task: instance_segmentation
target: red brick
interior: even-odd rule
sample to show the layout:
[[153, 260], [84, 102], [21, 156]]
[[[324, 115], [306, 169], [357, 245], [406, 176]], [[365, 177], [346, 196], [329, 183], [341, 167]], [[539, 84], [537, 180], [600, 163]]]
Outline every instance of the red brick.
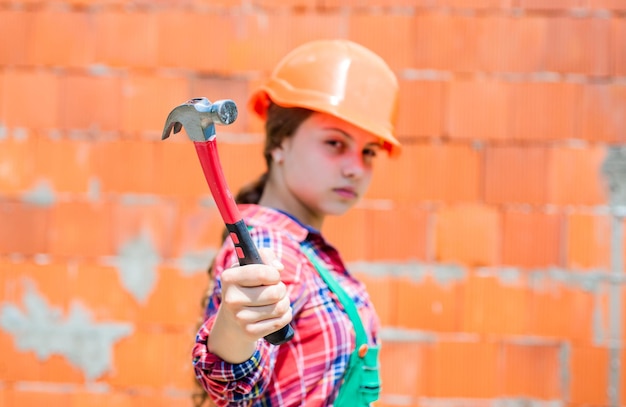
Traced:
[[[178, 219], [176, 223], [176, 231], [172, 248], [174, 257], [180, 257], [192, 254], [205, 254], [208, 250], [215, 249], [221, 246], [222, 239], [221, 237], [225, 227], [219, 212], [216, 206], [209, 206], [196, 199], [189, 199], [180, 201]], [[206, 198], [206, 201], [212, 202], [212, 198]], [[203, 266], [203, 270], [207, 267]]]
[[593, 141], [604, 142], [622, 142], [626, 141], [626, 137], [623, 131], [626, 125], [626, 119], [623, 113], [626, 109], [626, 86], [613, 83], [605, 84], [589, 84], [584, 86], [582, 97], [582, 109], [580, 118], [582, 138]]
[[502, 258], [503, 264], [527, 268], [562, 266], [563, 216], [557, 213], [545, 213], [533, 211], [507, 210], [503, 214]]
[[258, 142], [236, 142], [237, 135], [232, 137], [233, 142], [221, 142], [218, 146], [221, 164], [231, 192], [235, 194], [244, 186], [258, 179], [267, 169], [263, 155], [263, 145]]
[[405, 7], [409, 6], [412, 7], [423, 6], [426, 4], [431, 4], [429, 0], [320, 0], [318, 3], [320, 7], [333, 10], [340, 7], [349, 8], [368, 7], [375, 6], [384, 7], [388, 6]]
[[186, 392], [181, 392], [162, 390], [161, 391], [145, 394], [137, 394], [132, 396], [132, 405], [135, 406], [170, 407], [187, 407], [190, 405], [191, 395]]
[[512, 90], [510, 85], [504, 82], [491, 81], [453, 81], [448, 84], [448, 106], [446, 118], [446, 134], [453, 138], [481, 140], [502, 140], [510, 137], [512, 112]]
[[113, 386], [130, 387], [162, 388], [167, 383], [172, 372], [167, 372], [164, 355], [170, 352], [166, 334], [143, 330], [137, 327], [131, 336], [120, 340], [113, 349], [112, 364], [112, 371], [105, 376], [106, 381]]
[[[601, 18], [552, 17], [547, 27], [546, 33], [545, 64], [544, 69], [548, 71], [570, 73], [578, 73], [599, 76], [606, 76], [610, 69], [610, 19]], [[568, 0], [563, 0], [573, 6], [576, 1]]]
[[400, 78], [399, 79], [399, 91], [398, 112], [395, 133], [402, 138], [427, 137], [440, 137], [444, 131], [444, 101], [445, 83], [438, 81], [412, 80]]
[[463, 319], [460, 331], [469, 332], [484, 335], [524, 335], [530, 332], [531, 322], [528, 310], [531, 298], [526, 287], [526, 276], [518, 269], [494, 268], [485, 270], [473, 270], [463, 289], [464, 295], [459, 311]]
[[6, 397], [8, 407], [9, 406], [34, 407], [45, 405], [68, 406], [72, 396], [67, 392], [61, 391], [61, 386], [54, 391], [47, 391], [40, 389], [29, 390], [28, 388], [22, 389], [16, 389], [9, 391]]
[[585, 0], [517, 0], [521, 8], [532, 10], [565, 10], [570, 9], [579, 8], [585, 5]]
[[368, 211], [362, 208], [353, 208], [344, 215], [337, 217], [331, 217], [327, 218], [322, 229], [322, 232], [328, 242], [337, 248], [342, 255], [343, 260], [347, 262], [354, 261], [361, 261], [367, 257], [367, 242], [371, 237], [366, 231], [366, 222]]
[[218, 72], [234, 72], [257, 71], [268, 74], [285, 54], [303, 43], [317, 39], [324, 39], [343, 38], [347, 37], [350, 16], [339, 12], [318, 13], [307, 10], [294, 11], [286, 9], [280, 12], [257, 15], [251, 14], [226, 16], [222, 15], [208, 17], [214, 19], [211, 26], [215, 28], [215, 32], [220, 32], [224, 38], [228, 39], [212, 45], [213, 55], [212, 64]]
[[[154, 7], [164, 9], [172, 9], [176, 7], [184, 9], [187, 8], [192, 7], [196, 4], [200, 4], [202, 0], [178, 0], [174, 3], [169, 0], [135, 0], [130, 3], [134, 6], [143, 7]], [[234, 2], [227, 0], [217, 0], [211, 5], [225, 7], [230, 4], [232, 7]], [[97, 1], [116, 4], [114, 3], [128, 4], [128, 0], [90, 0], [93, 1]], [[76, 1], [91, 1], [89, 0], [73, 0]]]
[[[348, 26], [348, 38], [367, 47], [382, 57], [389, 65], [394, 70], [405, 69], [413, 66], [413, 54], [409, 50], [414, 49], [414, 24], [415, 20], [413, 16], [400, 14], [395, 15], [391, 14], [377, 14], [360, 13], [356, 14], [352, 14]], [[404, 52], [399, 52], [399, 50], [404, 50]]]
[[127, 390], [123, 389], [119, 390], [110, 390], [106, 392], [97, 391], [93, 392], [82, 388], [71, 393], [71, 404], [66, 405], [69, 407], [106, 407], [110, 406], [123, 407], [133, 407], [133, 399]]
[[[410, 343], [385, 341], [380, 352], [381, 365], [382, 399], [383, 403], [385, 395], [408, 397], [415, 399], [431, 394], [430, 387], [430, 374], [435, 366], [432, 365], [432, 356], [435, 345], [428, 343]], [[378, 407], [379, 402], [375, 403]]]
[[113, 243], [111, 225], [111, 205], [101, 202], [84, 202], [72, 201], [70, 202], [58, 202], [52, 209], [49, 230], [49, 254], [68, 257], [93, 258], [104, 256], [111, 256], [115, 254]]
[[95, 158], [93, 164], [96, 176], [104, 193], [153, 193], [160, 178], [156, 177], [156, 142], [148, 142], [125, 140], [116, 140], [114, 141], [105, 141], [94, 143], [92, 147], [92, 153]]
[[32, 13], [17, 10], [3, 9], [0, 12], [0, 37], [6, 39], [10, 38], [12, 41], [4, 41], [3, 45], [0, 49], [0, 65], [8, 66], [15, 65], [22, 65], [26, 63], [27, 57], [27, 49], [25, 45], [27, 41], [29, 29], [29, 22], [32, 17]]
[[[4, 88], [6, 87], [5, 74], [5, 70], [3, 69], [4, 70], [0, 70], [0, 120], [4, 120], [6, 116], [4, 112], [5, 112], [5, 108], [4, 107], [7, 102], [9, 101], [4, 98], [5, 93]], [[3, 126], [2, 131], [5, 131], [5, 128]], [[5, 135], [3, 134], [5, 133], [0, 133], [1, 134]], [[1, 60], [0, 64], [2, 64]], [[2, 141], [0, 138], [0, 142]]]
[[588, 146], [584, 148], [552, 148], [549, 166], [549, 177], [550, 181], [549, 194], [549, 202], [559, 205], [581, 205], [592, 206], [605, 204], [608, 200], [608, 191], [602, 175], [602, 165], [605, 158], [606, 152], [604, 147]]
[[[334, 12], [333, 11], [319, 12], [312, 9], [305, 11], [297, 11], [290, 15], [285, 19], [287, 24], [288, 38], [291, 42], [289, 45], [290, 49], [306, 42], [321, 39], [331, 39], [346, 38], [350, 39], [351, 19], [355, 14], [338, 11]], [[289, 49], [284, 51], [289, 52]], [[309, 0], [310, 3], [314, 2]]]
[[84, 141], [38, 137], [34, 154], [36, 162], [36, 172], [39, 182], [45, 181], [55, 193], [69, 193], [84, 194], [88, 192], [90, 184], [95, 174], [93, 167], [94, 158], [92, 154], [92, 147], [90, 143]]
[[513, 85], [513, 117], [511, 121], [512, 129], [512, 137], [517, 140], [559, 140], [580, 138], [580, 133], [576, 124], [576, 119], [581, 113], [581, 103], [583, 86], [579, 84], [559, 82], [531, 82], [527, 83], [517, 83]]
[[122, 287], [119, 270], [112, 266], [99, 265], [92, 261], [81, 261], [73, 268], [67, 280], [67, 288], [73, 299], [78, 301], [91, 311], [95, 320], [110, 321], [136, 321], [141, 307], [133, 296]]
[[522, 340], [518, 343], [502, 343], [502, 363], [500, 371], [503, 383], [503, 394], [512, 396], [523, 395], [531, 399], [546, 400], [553, 400], [564, 399], [566, 395], [562, 383], [562, 353], [560, 344], [548, 345], [530, 343], [526, 344]]
[[34, 186], [37, 179], [37, 159], [36, 154], [38, 143], [37, 137], [26, 137], [22, 138], [10, 137], [0, 137], [0, 169], [0, 191], [7, 196], [18, 195]]
[[602, 215], [578, 213], [573, 213], [568, 215], [567, 221], [566, 258], [566, 267], [580, 269], [590, 269], [597, 268], [608, 270], [611, 264], [611, 218], [607, 215]]
[[156, 21], [158, 33], [157, 54], [159, 66], [198, 70], [198, 71], [211, 70], [223, 56], [220, 52], [213, 52], [215, 46], [220, 46], [223, 41], [214, 41], [203, 50], [200, 42], [193, 40], [206, 36], [206, 27], [212, 25], [216, 17], [209, 14], [179, 9], [173, 9], [156, 13]]
[[571, 381], [570, 402], [574, 405], [609, 405], [609, 400], [607, 390], [609, 387], [608, 377], [609, 367], [609, 353], [607, 348], [593, 347], [572, 347], [570, 359], [571, 373]]
[[[181, 406], [188, 406], [188, 397], [183, 391], [197, 391], [199, 387], [196, 384], [195, 373], [191, 361], [191, 351], [195, 341], [196, 328], [195, 325], [190, 325], [178, 332], [174, 332], [166, 334], [166, 345], [169, 350], [165, 355], [165, 366], [166, 372], [172, 372], [168, 375], [167, 388], [172, 388], [180, 391], [179, 397], [183, 397], [183, 401], [187, 401], [187, 403]], [[171, 404], [166, 403], [162, 407], [166, 407]]]
[[44, 360], [40, 360], [40, 375], [39, 380], [45, 382], [53, 384], [59, 383], [70, 384], [68, 383], [79, 384], [84, 383], [84, 374], [79, 368], [71, 363], [65, 356], [57, 354], [52, 354]]
[[[197, 273], [190, 276], [183, 276], [180, 271], [167, 267], [160, 267], [158, 271], [158, 279], [157, 284], [145, 305], [140, 309], [138, 317], [142, 323], [151, 324], [179, 329], [194, 326], [202, 312], [201, 302], [205, 295], [208, 285], [208, 279], [206, 273]], [[189, 342], [191, 345], [194, 334], [189, 335]], [[185, 294], [181, 298], [181, 292]]]
[[189, 83], [186, 77], [166, 77], [143, 74], [136, 74], [128, 77], [123, 83], [124, 95], [122, 100], [121, 123], [123, 132], [142, 134], [147, 134], [151, 139], [156, 140], [160, 139], [166, 119], [171, 111], [177, 106], [184, 103], [192, 97], [189, 93]]
[[461, 263], [469, 266], [492, 265], [499, 261], [498, 254], [498, 243], [500, 239], [500, 224], [501, 220], [495, 209], [477, 204], [464, 204], [441, 208], [436, 214], [435, 228], [435, 261], [445, 263]]
[[418, 143], [404, 146], [401, 157], [389, 160], [384, 156], [377, 162], [368, 197], [390, 199], [402, 203], [414, 203], [424, 201], [463, 202], [471, 202], [478, 199], [480, 183], [479, 174], [481, 162], [479, 152], [469, 145], [448, 143], [440, 144], [428, 144]]
[[269, 8], [299, 8], [314, 7], [317, 5], [317, 1], [313, 0], [291, 0], [287, 1], [275, 0], [253, 0], [251, 3], [256, 6], [264, 7]]
[[509, 7], [512, 0], [442, 0], [441, 3], [443, 6], [447, 6], [455, 8], [468, 9], [488, 9]]
[[[60, 82], [59, 75], [47, 71], [13, 70], [8, 70], [5, 72], [2, 98], [6, 101], [2, 115], [4, 120], [4, 125], [10, 128], [17, 127], [24, 127], [30, 129], [53, 129], [59, 127], [59, 116], [58, 107], [60, 99]], [[35, 106], [32, 101], [36, 101]]]
[[618, 11], [622, 11], [626, 10], [626, 5], [623, 1], [619, 0], [589, 0], [589, 8], [600, 9], [606, 9]]
[[490, 70], [498, 72], [516, 72], [529, 73], [543, 70], [545, 55], [546, 33], [549, 19], [542, 16], [524, 14], [523, 16], [501, 16], [497, 15], [485, 17], [492, 28], [493, 35], [486, 37], [482, 47], [490, 51], [486, 53], [486, 63]]
[[366, 240], [366, 250], [367, 256], [365, 260], [373, 261], [386, 260], [396, 261], [419, 260], [427, 260], [427, 253], [429, 217], [429, 213], [421, 208], [410, 206], [401, 205], [393, 207], [369, 210], [365, 218], [367, 230], [375, 231], [376, 237]]
[[422, 275], [396, 277], [395, 299], [393, 303], [395, 312], [396, 326], [407, 329], [443, 332], [457, 332], [462, 329], [462, 308], [465, 304], [465, 283], [458, 281], [438, 281], [437, 271], [424, 265], [420, 270]]
[[407, 174], [409, 178], [409, 187], [413, 195], [412, 201], [419, 200], [426, 200], [450, 202], [474, 202], [479, 198], [480, 178], [481, 152], [469, 145], [459, 144], [432, 144], [423, 147], [419, 152], [423, 155], [414, 162], [416, 172]]
[[[71, 404], [63, 406], [74, 407], [104, 407], [108, 406], [125, 407], [149, 406], [154, 407], [188, 407], [191, 403], [191, 395], [186, 392], [168, 388], [164, 389], [130, 388], [120, 387], [107, 390], [106, 392], [102, 391], [97, 388], [91, 392], [89, 389], [79, 389], [71, 393]], [[177, 372], [172, 372], [173, 377], [177, 375]]]
[[38, 264], [31, 260], [25, 260], [21, 261], [7, 261], [6, 268], [10, 276], [6, 278], [6, 283], [7, 291], [3, 298], [4, 300], [13, 302], [20, 308], [24, 308], [24, 295], [29, 292], [33, 292], [47, 303], [48, 307], [59, 309], [64, 313], [66, 312], [70, 295], [67, 285], [59, 283], [66, 281], [68, 277], [68, 265], [60, 261], [42, 264]]
[[66, 11], [49, 11], [45, 9], [32, 14], [28, 39], [28, 62], [33, 65], [78, 67], [90, 65], [94, 60], [94, 33], [92, 27], [90, 14], [84, 12]]
[[5, 201], [0, 203], [0, 241], [0, 253], [6, 254], [11, 253], [17, 253], [27, 255], [31, 255], [48, 252], [49, 246], [48, 238], [50, 221], [50, 208], [48, 207], [20, 202]]
[[462, 342], [442, 341], [435, 344], [433, 355], [433, 368], [430, 373], [433, 377], [433, 397], [454, 398], [461, 396], [466, 399], [477, 398], [494, 398], [499, 395], [497, 385], [499, 381], [498, 368], [498, 350], [496, 344], [484, 342]]
[[[33, 351], [26, 352], [19, 350], [15, 339], [10, 333], [0, 330], [0, 344], [3, 350], [3, 356], [0, 362], [0, 374], [4, 380], [8, 382], [21, 381], [36, 381], [40, 380], [41, 374], [40, 362]], [[6, 394], [6, 399], [10, 400], [9, 394]], [[7, 404], [7, 407], [15, 405], [13, 404]]]
[[518, 146], [488, 146], [485, 153], [485, 200], [489, 203], [523, 203], [535, 205], [546, 204], [548, 195], [548, 181], [547, 177], [549, 161], [549, 151], [543, 147], [528, 146], [524, 147]]
[[127, 199], [116, 202], [113, 206], [112, 213], [111, 229], [113, 233], [113, 242], [114, 248], [117, 252], [130, 242], [140, 239], [144, 241], [148, 240], [151, 247], [160, 258], [170, 258], [174, 249], [172, 241], [178, 220], [178, 209], [176, 204], [172, 202], [160, 202], [152, 200], [143, 201], [139, 198], [128, 197]]
[[[230, 0], [184, 0], [186, 1], [190, 1], [192, 5], [201, 10], [203, 6], [215, 6], [227, 8], [236, 8], [242, 5], [241, 3], [236, 1]], [[169, 0], [163, 0], [167, 2]], [[147, 0], [145, 1], [151, 1]]]
[[[186, 198], [206, 195], [210, 195], [210, 191], [194, 146], [185, 133], [183, 132], [171, 137], [164, 141], [158, 142], [155, 147], [155, 166], [153, 176], [155, 181], [154, 190], [157, 194], [174, 195]], [[221, 150], [221, 143], [218, 139], [218, 150]]]
[[[202, 168], [192, 142], [183, 134], [167, 140], [157, 144], [157, 167], [155, 171], [155, 177], [158, 181], [157, 190], [166, 194], [177, 194], [187, 196], [193, 195], [197, 196], [210, 194], [210, 190], [203, 174]], [[266, 169], [262, 151], [263, 146], [258, 143], [233, 142], [218, 137], [217, 146], [221, 167], [232, 195], [236, 195], [240, 188], [256, 180]], [[234, 141], [241, 135], [234, 135], [230, 140]], [[240, 165], [243, 161], [247, 165]]]
[[483, 42], [488, 29], [485, 25], [486, 19], [474, 17], [433, 12], [416, 15], [414, 41], [411, 49], [415, 49], [415, 59], [414, 66], [419, 69], [451, 70], [459, 72], [472, 72], [486, 69], [483, 48]]
[[361, 263], [357, 264], [347, 264], [349, 270], [354, 276], [366, 286], [367, 291], [374, 306], [377, 314], [383, 327], [390, 326], [397, 326], [396, 304], [398, 300], [397, 298], [396, 285], [393, 277], [385, 274], [369, 273], [362, 271]]
[[418, 157], [423, 147], [415, 144], [408, 144], [403, 147], [401, 156], [396, 159], [391, 159], [386, 156], [379, 157], [375, 163], [371, 183], [367, 192], [367, 197], [373, 199], [389, 199], [399, 203], [411, 202], [411, 194], [415, 192], [410, 189], [411, 174], [415, 174], [415, 157]]
[[[602, 316], [594, 315], [594, 312], [598, 312], [597, 304], [598, 298], [592, 291], [584, 291], [578, 286], [567, 286], [551, 275], [550, 271], [542, 271], [541, 274], [535, 274], [534, 278], [532, 295], [527, 312], [532, 316], [530, 326], [530, 332], [537, 336], [557, 338], [570, 341], [577, 344], [590, 344], [596, 340], [594, 330]], [[568, 273], [564, 269], [551, 272]], [[569, 310], [565, 314], [563, 310]]]
[[[95, 14], [92, 22], [95, 34], [95, 62], [102, 65], [118, 67], [156, 67], [157, 59], [158, 29], [156, 14], [142, 11], [117, 11], [104, 9]], [[154, 98], [149, 100], [153, 102], [160, 99]]]
[[271, 13], [261, 17], [253, 14], [235, 15], [207, 15], [204, 23], [205, 27], [211, 27], [212, 32], [219, 32], [224, 41], [214, 41], [207, 52], [211, 59], [208, 69], [220, 73], [240, 72], [252, 70], [257, 71], [269, 72], [280, 59], [294, 46], [290, 29], [297, 26], [298, 19], [291, 13]]
[[69, 72], [61, 80], [62, 97], [60, 106], [61, 126], [64, 130], [101, 131], [119, 131], [121, 119], [122, 81], [120, 77], [105, 74], [101, 75], [75, 74]]

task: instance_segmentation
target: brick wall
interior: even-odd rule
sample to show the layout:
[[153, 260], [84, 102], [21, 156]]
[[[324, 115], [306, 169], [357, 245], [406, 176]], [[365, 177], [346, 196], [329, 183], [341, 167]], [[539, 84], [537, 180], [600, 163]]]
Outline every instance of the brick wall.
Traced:
[[244, 109], [247, 95], [283, 54], [304, 41], [320, 38], [352, 38], [385, 57], [401, 81], [398, 133], [406, 148], [398, 161], [381, 160], [368, 199], [342, 219], [331, 219], [324, 232], [343, 252], [353, 271], [367, 283], [383, 322], [383, 395], [378, 407], [407, 406], [433, 407], [626, 406], [625, 302], [626, 128], [626, 0], [149, 0], [0, 0], [0, 407], [188, 406], [193, 383], [189, 352], [206, 280], [204, 271], [218, 243], [221, 225], [193, 151], [184, 135], [159, 141], [164, 121], [171, 108], [192, 97], [232, 98], [242, 112], [234, 125], [220, 128], [220, 152], [232, 190], [261, 173], [261, 124]]

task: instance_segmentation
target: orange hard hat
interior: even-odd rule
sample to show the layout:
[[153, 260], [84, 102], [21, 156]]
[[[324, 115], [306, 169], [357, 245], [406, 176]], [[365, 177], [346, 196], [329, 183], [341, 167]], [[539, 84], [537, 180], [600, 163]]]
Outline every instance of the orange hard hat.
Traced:
[[250, 107], [264, 120], [270, 101], [282, 107], [301, 107], [335, 116], [379, 137], [383, 146], [392, 156], [400, 152], [400, 142], [393, 136], [398, 94], [398, 83], [395, 75], [382, 58], [363, 46], [347, 40], [318, 40], [301, 45], [289, 53], [280, 61], [267, 80], [250, 98]]

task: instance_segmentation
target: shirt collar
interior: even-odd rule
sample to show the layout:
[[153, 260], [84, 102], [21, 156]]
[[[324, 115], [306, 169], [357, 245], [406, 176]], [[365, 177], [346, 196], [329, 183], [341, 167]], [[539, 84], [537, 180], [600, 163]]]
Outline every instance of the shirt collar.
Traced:
[[292, 215], [284, 211], [276, 209], [253, 204], [242, 204], [238, 206], [247, 225], [254, 227], [256, 226], [285, 231], [298, 242], [302, 242], [307, 239], [309, 234], [317, 235], [321, 234], [318, 230], [308, 225], [304, 224]]

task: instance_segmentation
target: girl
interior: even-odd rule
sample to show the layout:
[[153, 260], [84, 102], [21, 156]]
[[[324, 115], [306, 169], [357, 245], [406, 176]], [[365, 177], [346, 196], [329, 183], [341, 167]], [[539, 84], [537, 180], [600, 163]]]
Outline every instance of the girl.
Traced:
[[[197, 335], [192, 355], [197, 380], [217, 406], [354, 406], [367, 405], [378, 398], [377, 318], [364, 286], [348, 272], [338, 252], [324, 238], [321, 232], [326, 215], [342, 215], [363, 197], [370, 182], [375, 159], [382, 151], [395, 155], [401, 146], [392, 134], [398, 87], [394, 74], [381, 58], [356, 43], [343, 40], [322, 40], [305, 44], [292, 51], [280, 61], [268, 80], [251, 98], [250, 107], [265, 121], [266, 141], [264, 153], [268, 169], [259, 180], [239, 194], [240, 209], [266, 264], [239, 266], [232, 242], [227, 238], [213, 263], [214, 288], [208, 298], [205, 319]], [[262, 338], [289, 323], [295, 331], [292, 340], [273, 346]]]

